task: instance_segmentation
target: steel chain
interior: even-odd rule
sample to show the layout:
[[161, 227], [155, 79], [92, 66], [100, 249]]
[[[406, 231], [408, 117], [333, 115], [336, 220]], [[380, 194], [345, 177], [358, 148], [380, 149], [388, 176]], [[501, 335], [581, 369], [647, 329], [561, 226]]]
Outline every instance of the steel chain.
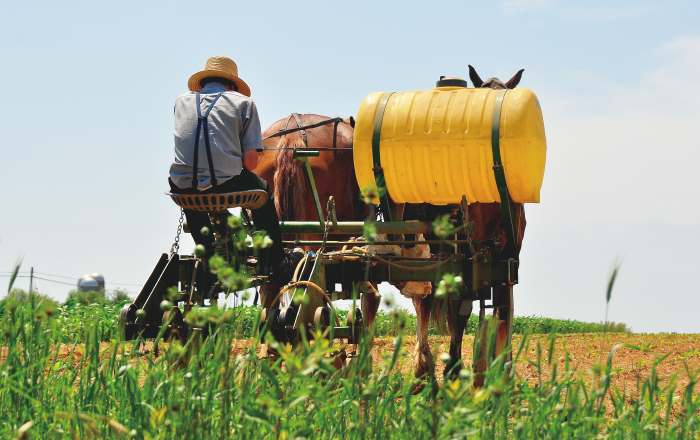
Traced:
[[184, 210], [185, 209], [181, 208], [181, 213], [174, 243], [171, 247], [170, 254], [172, 256], [176, 254], [179, 250], [179, 245], [180, 235], [182, 231], [183, 227], [184, 217]]
[[470, 234], [468, 226], [468, 205], [465, 197], [464, 196], [460, 205], [460, 210], [462, 214], [462, 219], [464, 231], [465, 235], [466, 235], [467, 241], [472, 257], [476, 255], [477, 253], [474, 247]]
[[324, 230], [323, 242], [318, 252], [322, 252], [324, 251], [328, 236], [332, 222], [332, 218], [331, 213], [335, 209], [335, 205], [334, 198], [330, 197], [327, 204], [327, 212]]

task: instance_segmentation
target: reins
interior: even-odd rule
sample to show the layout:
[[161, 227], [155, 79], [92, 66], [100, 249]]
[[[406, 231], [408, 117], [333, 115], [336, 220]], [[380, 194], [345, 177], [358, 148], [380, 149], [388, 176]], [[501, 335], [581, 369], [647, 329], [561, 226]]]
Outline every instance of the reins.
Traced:
[[[283, 129], [278, 132], [262, 139], [265, 140], [275, 137], [279, 137], [299, 131], [306, 148], [309, 148], [308, 139], [306, 131], [307, 130], [330, 124], [334, 124], [333, 137], [333, 147], [325, 147], [313, 148], [313, 150], [333, 150], [337, 151], [344, 150], [352, 150], [352, 148], [336, 148], [337, 129], [339, 123], [346, 123], [341, 117], [331, 118], [314, 124], [303, 126], [301, 123], [298, 113], [293, 113], [288, 117]], [[293, 117], [298, 127], [291, 128], [287, 128]], [[264, 146], [263, 150], [279, 150], [285, 148], [275, 147], [270, 147]]]

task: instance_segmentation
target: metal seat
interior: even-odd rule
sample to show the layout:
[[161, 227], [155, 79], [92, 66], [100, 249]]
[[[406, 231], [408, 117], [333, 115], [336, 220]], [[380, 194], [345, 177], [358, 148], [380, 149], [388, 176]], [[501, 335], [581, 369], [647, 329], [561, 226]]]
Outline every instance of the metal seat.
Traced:
[[260, 190], [245, 191], [226, 193], [194, 194], [183, 194], [167, 193], [177, 205], [185, 209], [206, 212], [222, 212], [232, 208], [238, 207], [251, 210], [261, 208], [268, 200], [267, 192]]

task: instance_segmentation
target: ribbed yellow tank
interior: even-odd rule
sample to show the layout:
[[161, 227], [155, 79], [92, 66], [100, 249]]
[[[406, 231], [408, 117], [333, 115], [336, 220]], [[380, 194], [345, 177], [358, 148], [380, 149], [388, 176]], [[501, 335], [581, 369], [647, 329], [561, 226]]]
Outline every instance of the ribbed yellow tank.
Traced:
[[[491, 141], [494, 104], [498, 91], [485, 88], [440, 87], [431, 90], [394, 93], [388, 100], [381, 125], [380, 138], [380, 155], [388, 192], [395, 203], [428, 203], [439, 205], [459, 203], [464, 194], [469, 202], [491, 203], [500, 201], [493, 170], [493, 155]], [[516, 203], [539, 203], [546, 159], [546, 140], [540, 103], [534, 93], [525, 87], [507, 91], [503, 99], [499, 133], [501, 157], [510, 196]], [[383, 91], [366, 96], [357, 114], [354, 136], [354, 163], [358, 181], [362, 189], [376, 187], [373, 169], [372, 141], [375, 116]], [[380, 203], [376, 196], [372, 203]]]

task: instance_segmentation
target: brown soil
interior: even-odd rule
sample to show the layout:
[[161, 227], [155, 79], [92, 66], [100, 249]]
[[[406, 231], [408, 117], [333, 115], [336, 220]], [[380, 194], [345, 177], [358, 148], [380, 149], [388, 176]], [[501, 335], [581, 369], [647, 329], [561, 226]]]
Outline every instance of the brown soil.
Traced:
[[[669, 354], [656, 368], [659, 378], [669, 380], [676, 375], [677, 383], [676, 395], [681, 395], [684, 388], [688, 383], [688, 370], [692, 375], [700, 370], [700, 334], [670, 334], [658, 335], [618, 334], [583, 334], [559, 335], [556, 340], [551, 364], [558, 363], [558, 374], [562, 374], [564, 369], [565, 353], [569, 353], [570, 368], [590, 380], [594, 379], [592, 372], [594, 365], [607, 363], [612, 347], [619, 345], [613, 356], [612, 382], [619, 388], [635, 395], [638, 381], [643, 381], [649, 374], [654, 361], [664, 355]], [[536, 335], [531, 337], [529, 345], [523, 349], [515, 369], [520, 377], [534, 383], [540, 380], [536, 367], [524, 360], [528, 358], [536, 362], [538, 343], [542, 352], [541, 381], [549, 380], [552, 369], [548, 362], [550, 344], [546, 335]], [[384, 358], [393, 352], [393, 338], [376, 338], [373, 350], [375, 369], [381, 368]], [[405, 375], [412, 374], [412, 355], [415, 344], [415, 336], [404, 337], [401, 361], [398, 366]], [[440, 355], [449, 349], [449, 337], [433, 336], [429, 340], [436, 362], [436, 374], [441, 380], [443, 365], [438, 359]], [[65, 345], [60, 347], [58, 356], [62, 361], [71, 358], [70, 363], [75, 367], [84, 357], [84, 346]], [[474, 336], [465, 336], [462, 351], [463, 364], [471, 365]], [[249, 340], [236, 340], [232, 347], [232, 355], [244, 354], [250, 346]], [[109, 342], [100, 345], [100, 358], [112, 356]], [[516, 335], [513, 339], [514, 353], [519, 348], [522, 338]], [[0, 350], [0, 362], [5, 359], [7, 346]], [[152, 350], [152, 342], [141, 349], [146, 352]], [[636, 345], [642, 349], [630, 348]], [[148, 363], [144, 356], [141, 361]]]

